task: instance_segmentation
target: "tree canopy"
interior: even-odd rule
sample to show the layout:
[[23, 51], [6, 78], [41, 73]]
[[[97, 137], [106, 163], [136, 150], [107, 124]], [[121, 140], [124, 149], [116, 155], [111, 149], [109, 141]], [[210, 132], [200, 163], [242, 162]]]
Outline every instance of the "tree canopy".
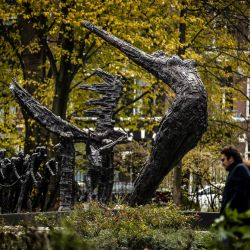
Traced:
[[[195, 59], [198, 64], [198, 70], [208, 91], [209, 119], [208, 131], [203, 138], [201, 143], [206, 147], [213, 147], [228, 143], [228, 136], [238, 128], [232, 118], [232, 110], [231, 103], [234, 98], [246, 100], [246, 96], [240, 83], [249, 77], [249, 2], [228, 0], [224, 1], [177, 1], [162, 0], [124, 1], [119, 0], [105, 1], [64, 0], [60, 1], [46, 0], [28, 1], [24, 0], [8, 1], [2, 0], [0, 11], [0, 35], [1, 45], [0, 49], [1, 99], [0, 104], [1, 114], [0, 130], [6, 140], [1, 140], [0, 146], [11, 149], [15, 145], [20, 144], [24, 139], [22, 132], [17, 133], [16, 126], [17, 121], [21, 126], [20, 112], [14, 112], [16, 106], [10, 97], [8, 86], [11, 78], [15, 77], [43, 104], [49, 108], [56, 114], [83, 127], [91, 126], [86, 123], [79, 123], [79, 118], [84, 116], [83, 112], [86, 108], [84, 102], [93, 94], [78, 90], [79, 84], [85, 82], [92, 83], [97, 80], [92, 75], [93, 69], [102, 68], [112, 73], [118, 73], [123, 76], [124, 84], [124, 93], [118, 116], [118, 126], [135, 130], [141, 127], [151, 130], [160, 122], [150, 118], [162, 116], [173, 100], [173, 93], [152, 76], [131, 62], [119, 52], [97, 37], [93, 35], [80, 24], [84, 20], [88, 20], [149, 53], [162, 50], [168, 55], [178, 54], [184, 59]], [[40, 138], [31, 132], [29, 138], [34, 141]], [[26, 134], [28, 133], [29, 121], [25, 118]], [[124, 117], [132, 117], [124, 121]], [[142, 117], [147, 118], [142, 121]]]

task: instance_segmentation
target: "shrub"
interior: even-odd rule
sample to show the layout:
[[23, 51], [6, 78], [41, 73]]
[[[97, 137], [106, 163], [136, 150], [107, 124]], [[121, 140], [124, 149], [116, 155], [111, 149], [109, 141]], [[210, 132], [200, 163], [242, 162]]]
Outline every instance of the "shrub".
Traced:
[[11, 226], [0, 226], [0, 250], [20, 250], [18, 249], [26, 250], [86, 250], [93, 250], [92, 245], [80, 238], [80, 236], [75, 232], [67, 228], [61, 229], [63, 228], [52, 229], [49, 231], [41, 229], [35, 227]]
[[137, 249], [136, 250], [148, 248], [149, 249], [190, 249], [193, 239], [193, 232], [190, 228], [189, 223], [193, 218], [191, 216], [183, 215], [175, 205], [171, 204], [165, 207], [154, 205], [139, 206], [135, 208], [124, 206], [124, 205], [114, 209], [107, 207], [102, 207], [96, 203], [90, 203], [88, 208], [84, 205], [78, 205], [66, 219], [63, 227], [68, 227], [78, 232], [83, 238], [90, 240], [95, 244], [97, 249], [133, 249]]
[[71, 230], [68, 228], [61, 228], [59, 229], [52, 229], [49, 234], [50, 244], [50, 249], [59, 250], [92, 250], [95, 248], [88, 242], [83, 240], [75, 231]]
[[216, 220], [213, 226], [212, 232], [213, 232], [215, 236], [215, 240], [211, 246], [212, 249], [229, 250], [250, 250], [250, 210], [244, 213], [239, 213], [235, 210], [232, 210], [228, 208], [222, 216]]
[[[59, 222], [56, 218], [48, 217], [44, 215], [39, 215], [35, 222], [50, 227], [39, 230], [36, 227], [24, 226], [18, 229], [12, 228], [12, 235], [6, 235], [6, 228], [0, 231], [0, 237], [2, 236], [0, 244], [0, 249], [15, 249], [60, 250], [69, 249], [76, 250], [81, 249], [88, 250], [92, 249], [101, 250], [138, 250], [142, 249], [159, 250], [163, 249], [174, 250], [198, 250], [207, 249], [206, 244], [207, 239], [211, 238], [211, 234], [192, 230], [189, 223], [194, 217], [184, 215], [174, 204], [169, 204], [165, 207], [154, 205], [141, 206], [134, 208], [123, 205], [113, 207], [105, 207], [97, 203], [89, 203], [79, 205]], [[13, 248], [6, 248], [9, 244]], [[1, 232], [5, 232], [5, 234], [1, 234]]]
[[195, 231], [194, 233], [194, 237], [192, 247], [191, 249], [194, 250], [202, 250], [209, 249], [211, 250], [211, 245], [214, 240], [214, 234], [212, 232], [208, 231]]

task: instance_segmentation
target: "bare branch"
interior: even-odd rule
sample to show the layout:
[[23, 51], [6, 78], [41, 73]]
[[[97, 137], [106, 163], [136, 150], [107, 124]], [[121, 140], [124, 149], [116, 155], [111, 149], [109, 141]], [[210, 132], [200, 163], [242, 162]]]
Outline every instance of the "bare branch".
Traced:
[[198, 49], [203, 49], [209, 51], [226, 50], [241, 51], [245, 52], [249, 52], [250, 50], [249, 48], [241, 48], [235, 47], [237, 48], [227, 47], [217, 46], [216, 48], [212, 46], [194, 46], [191, 48]]
[[214, 122], [228, 125], [232, 127], [238, 128], [242, 130], [243, 131], [248, 131], [249, 133], [248, 129], [246, 129], [243, 127], [235, 123], [226, 121], [224, 120], [210, 119], [207, 120], [210, 122]]
[[250, 43], [250, 40], [247, 35], [243, 32], [242, 31], [242, 30], [238, 28], [226, 14], [224, 14], [224, 16], [233, 27], [245, 38], [248, 43]]
[[52, 72], [55, 78], [57, 77], [58, 72], [56, 64], [56, 61], [51, 50], [46, 41], [42, 44], [44, 45], [47, 52], [47, 55], [51, 66]]
[[[230, 3], [224, 7], [221, 11], [221, 12], [219, 12], [209, 20], [206, 24], [206, 26], [210, 24], [213, 21], [220, 15], [221, 15], [221, 13], [222, 11], [232, 5], [236, 0], [234, 1], [231, 3]], [[204, 28], [203, 28], [199, 30], [194, 36], [188, 44], [189, 45], [185, 46], [185, 49], [189, 48], [196, 39], [204, 30]]]
[[152, 91], [149, 90], [142, 93], [142, 94], [137, 97], [132, 101], [128, 103], [127, 104], [122, 106], [115, 111], [114, 114], [117, 114], [122, 110], [127, 108], [136, 102], [141, 99]]
[[[70, 88], [69, 91], [70, 92], [75, 88], [79, 86], [82, 82], [87, 80], [93, 76], [94, 74], [95, 76], [95, 72], [93, 71], [92, 73], [88, 75], [80, 81], [79, 81]], [[104, 69], [108, 66], [109, 66], [110, 63], [107, 63], [107, 64], [99, 68]]]
[[[212, 66], [213, 65], [208, 65], [204, 66], [206, 65], [202, 66], [204, 65], [198, 65], [203, 67], [206, 68], [212, 68], [219, 69], [225, 72], [227, 72], [226, 69], [218, 65]], [[236, 71], [231, 71], [231, 73], [233, 73], [239, 76], [244, 77], [248, 77], [250, 76], [244, 75]], [[218, 76], [217, 79], [219, 79]]]
[[104, 43], [103, 43], [98, 47], [93, 51], [93, 52], [89, 54], [90, 55], [86, 57], [86, 61], [87, 60], [95, 54], [99, 49], [103, 47]]
[[[235, 86], [236, 85], [231, 85], [230, 87], [236, 91], [239, 91], [237, 92], [241, 93], [241, 95], [245, 97], [248, 101], [250, 101], [250, 97], [245, 94], [244, 91], [243, 91]], [[239, 82], [243, 79], [242, 78], [237, 81], [238, 82]]]
[[92, 49], [96, 44], [95, 41], [93, 42], [92, 43], [86, 52], [82, 60], [84, 61], [88, 60], [86, 59], [90, 57], [88, 55]]

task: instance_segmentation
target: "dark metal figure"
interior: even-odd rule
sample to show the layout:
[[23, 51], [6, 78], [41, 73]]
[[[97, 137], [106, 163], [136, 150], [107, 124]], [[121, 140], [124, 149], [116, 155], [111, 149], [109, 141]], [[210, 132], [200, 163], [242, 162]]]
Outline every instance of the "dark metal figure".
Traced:
[[202, 135], [206, 131], [207, 125], [207, 94], [203, 84], [197, 73], [194, 60], [183, 60], [177, 56], [168, 57], [164, 52], [158, 51], [152, 54], [148, 54], [136, 48], [130, 44], [116, 37], [104, 30], [88, 22], [82, 22], [85, 27], [121, 51], [134, 62], [139, 65], [169, 86], [176, 93], [176, 98], [172, 105], [161, 121], [150, 158], [135, 182], [135, 187], [130, 200], [130, 205], [140, 204], [144, 204], [150, 201], [160, 183], [169, 172], [182, 158], [187, 152], [196, 146]]
[[66, 211], [71, 209], [74, 203], [73, 189], [74, 183], [74, 173], [75, 157], [75, 153], [73, 135], [73, 134], [69, 132], [67, 133], [61, 133], [59, 140], [59, 145], [57, 145], [58, 154], [59, 158], [60, 172], [60, 202], [59, 211]]
[[46, 202], [49, 190], [49, 186], [52, 181], [52, 177], [53, 178], [55, 179], [60, 178], [58, 167], [58, 162], [53, 158], [52, 158], [45, 163], [41, 171], [42, 178], [39, 184], [38, 191], [36, 196], [34, 199], [34, 203], [33, 207], [40, 210], [41, 211], [47, 211]]
[[16, 207], [16, 210], [19, 214], [24, 206], [28, 211], [32, 211], [32, 205], [31, 194], [33, 187], [33, 185], [38, 186], [38, 180], [36, 179], [41, 179], [41, 176], [39, 172], [39, 168], [42, 163], [42, 162], [46, 160], [47, 156], [46, 148], [44, 146], [40, 146], [36, 148], [34, 153], [30, 156], [31, 155], [26, 155], [24, 161], [24, 165], [26, 169], [21, 181], [21, 188]]
[[96, 99], [92, 99], [87, 102], [88, 104], [97, 106], [97, 108], [84, 112], [87, 117], [96, 117], [96, 127], [94, 132], [89, 132], [95, 137], [99, 137], [102, 142], [88, 142], [86, 146], [86, 151], [89, 162], [89, 168], [88, 173], [90, 180], [90, 185], [88, 185], [88, 189], [89, 199], [97, 195], [98, 200], [105, 203], [111, 199], [114, 175], [113, 156], [113, 148], [116, 144], [127, 141], [127, 135], [124, 131], [114, 129], [115, 123], [114, 111], [122, 94], [123, 87], [120, 76], [110, 74], [98, 68], [95, 72], [96, 74], [105, 81], [104, 83], [87, 85], [88, 84], [81, 85], [80, 88], [86, 90], [91, 90], [100, 93], [103, 97]]
[[[81, 88], [84, 89], [93, 90], [104, 95], [101, 99], [89, 100], [89, 104], [94, 105], [103, 106], [96, 109], [87, 111], [85, 115], [97, 117], [96, 130], [88, 134], [57, 116], [39, 103], [28, 93], [15, 82], [12, 83], [10, 88], [16, 99], [23, 109], [27, 112], [37, 121], [51, 132], [56, 134], [62, 138], [60, 145], [64, 148], [61, 152], [59, 149], [59, 158], [62, 159], [62, 152], [65, 150], [69, 150], [64, 143], [65, 140], [68, 140], [66, 135], [70, 133], [72, 138], [72, 142], [77, 142], [82, 141], [87, 144], [87, 153], [90, 164], [89, 173], [91, 177], [91, 194], [97, 185], [98, 186], [98, 198], [100, 201], [107, 202], [111, 197], [113, 182], [113, 174], [114, 170], [113, 163], [113, 148], [116, 144], [124, 141], [127, 137], [126, 133], [114, 129], [115, 122], [114, 119], [114, 110], [121, 95], [122, 91], [122, 85], [120, 76], [116, 75], [114, 76], [102, 70], [99, 69], [94, 72], [106, 82], [104, 84], [82, 85]], [[67, 191], [63, 188], [67, 186], [69, 192], [71, 192], [73, 183], [69, 182], [66, 186], [60, 184], [61, 190], [60, 200], [62, 203], [60, 209], [71, 207], [68, 202], [66, 206], [62, 201], [63, 194]], [[59, 160], [59, 165], [60, 173], [63, 173], [62, 167], [62, 160]], [[66, 181], [62, 178], [60, 181], [61, 184]], [[97, 175], [97, 183], [96, 185], [94, 180]], [[73, 151], [73, 145], [70, 141], [71, 148]], [[69, 171], [66, 177], [70, 180], [69, 176]], [[65, 176], [60, 177], [64, 178]]]
[[94, 137], [89, 138], [88, 134], [77, 127], [62, 119], [51, 111], [43, 106], [30, 95], [27, 91], [17, 84], [17, 83], [14, 79], [10, 86], [10, 89], [16, 100], [23, 109], [35, 120], [48, 130], [53, 133], [59, 136], [62, 133], [72, 132], [75, 142], [87, 142], [87, 140], [91, 140], [100, 141], [100, 138], [92, 138]]
[[42, 146], [35, 147], [35, 152], [31, 155], [26, 155], [22, 152], [20, 152], [15, 156], [10, 159], [4, 157], [5, 150], [0, 150], [0, 212], [5, 213], [16, 212], [20, 212], [23, 210], [33, 211], [38, 209], [43, 210], [44, 208], [45, 198], [48, 193], [48, 186], [50, 181], [49, 177], [58, 173], [58, 164], [53, 158], [44, 165], [41, 164], [47, 159], [47, 152], [46, 148]]
[[13, 156], [11, 159], [5, 158], [3, 153], [6, 150], [1, 150], [2, 154], [1, 153], [0, 168], [0, 197], [1, 201], [0, 204], [2, 212], [12, 212], [14, 207], [14, 203], [16, 202], [16, 198], [18, 194], [18, 185], [21, 178], [21, 177], [17, 170], [15, 164], [15, 160]]
[[23, 152], [19, 152], [17, 156], [11, 157], [12, 172], [13, 172], [17, 180], [15, 185], [11, 188], [11, 194], [8, 198], [10, 202], [10, 211], [13, 212], [15, 211], [16, 205], [20, 194], [22, 179], [23, 174], [25, 173], [24, 162], [24, 154]]
[[[176, 98], [171, 107], [162, 119], [152, 152], [148, 161], [142, 170], [135, 183], [135, 187], [130, 200], [130, 205], [140, 204], [144, 204], [150, 201], [155, 191], [167, 173], [181, 160], [183, 156], [197, 144], [207, 127], [207, 94], [195, 68], [195, 64], [193, 60], [183, 60], [177, 56], [168, 57], [161, 51], [154, 53], [150, 55], [138, 49], [92, 24], [88, 22], [84, 22], [84, 26], [126, 54], [129, 58], [167, 84], [176, 94]], [[87, 154], [93, 168], [99, 174], [98, 179], [99, 184], [98, 191], [98, 198], [102, 201], [106, 202], [105, 197], [109, 197], [113, 185], [106, 185], [112, 182], [113, 169], [112, 162], [112, 147], [126, 138], [125, 134], [114, 130], [113, 115], [113, 109], [119, 97], [120, 90], [121, 86], [115, 84], [118, 96], [113, 96], [109, 100], [113, 82], [119, 82], [118, 78], [98, 69], [97, 74], [105, 80], [105, 84], [96, 84], [91, 87], [84, 85], [82, 88], [96, 91], [107, 96], [100, 99], [90, 101], [90, 104], [103, 106], [103, 108], [95, 109], [86, 113], [90, 116], [94, 116], [99, 118], [96, 129], [93, 133], [87, 133], [60, 118], [54, 114], [35, 100], [23, 89], [15, 82], [12, 83], [10, 88], [19, 104], [37, 121], [51, 132], [62, 136], [61, 142], [62, 148], [62, 158], [66, 156], [65, 152], [70, 152], [70, 162], [73, 150], [73, 141], [82, 141], [87, 144]], [[72, 139], [64, 136], [64, 133], [72, 133]], [[63, 178], [61, 188], [66, 187]], [[68, 149], [65, 141], [70, 140]], [[69, 198], [64, 205], [68, 207]], [[68, 180], [70, 174], [63, 177]], [[65, 161], [61, 158], [61, 165]], [[61, 189], [62, 193], [66, 193], [66, 191]], [[69, 170], [65, 169], [65, 173]]]

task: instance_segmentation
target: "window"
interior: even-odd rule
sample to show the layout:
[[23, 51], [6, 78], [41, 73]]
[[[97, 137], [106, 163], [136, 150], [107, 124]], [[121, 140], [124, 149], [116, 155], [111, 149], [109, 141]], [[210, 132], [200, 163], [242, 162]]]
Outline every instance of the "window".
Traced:
[[[250, 118], [250, 104], [249, 100], [247, 100], [246, 105], [246, 117], [247, 119]], [[248, 98], [250, 98], [250, 78], [247, 78], [247, 86], [246, 93]]]
[[245, 146], [245, 160], [249, 160], [250, 158], [250, 146], [248, 141], [246, 141]]

